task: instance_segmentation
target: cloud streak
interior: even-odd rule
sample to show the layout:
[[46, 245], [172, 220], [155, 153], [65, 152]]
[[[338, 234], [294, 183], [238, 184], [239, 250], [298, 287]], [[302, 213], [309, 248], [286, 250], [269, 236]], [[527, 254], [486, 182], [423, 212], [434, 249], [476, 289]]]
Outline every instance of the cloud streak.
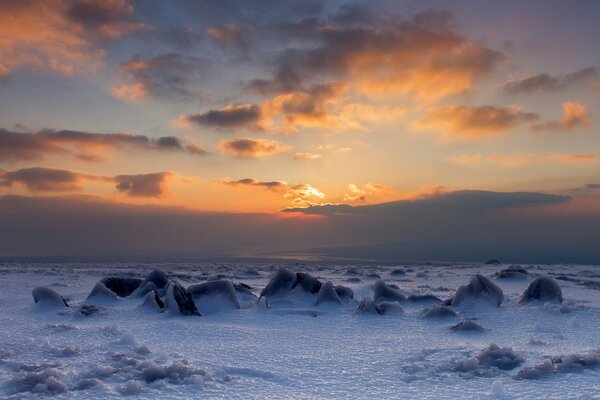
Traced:
[[23, 161], [43, 160], [52, 156], [67, 156], [86, 161], [99, 161], [103, 159], [107, 150], [123, 150], [134, 149], [138, 151], [179, 152], [185, 152], [196, 155], [202, 155], [206, 153], [200, 146], [193, 144], [186, 144], [176, 137], [170, 136], [155, 138], [151, 138], [147, 136], [123, 133], [95, 133], [67, 130], [56, 131], [52, 130], [42, 130], [35, 133], [25, 133], [6, 130], [0, 128], [0, 159], [8, 161]]
[[237, 158], [256, 158], [265, 157], [280, 153], [289, 151], [291, 148], [278, 142], [259, 138], [238, 138], [231, 140], [225, 140], [220, 142], [219, 149], [223, 152], [231, 155]]

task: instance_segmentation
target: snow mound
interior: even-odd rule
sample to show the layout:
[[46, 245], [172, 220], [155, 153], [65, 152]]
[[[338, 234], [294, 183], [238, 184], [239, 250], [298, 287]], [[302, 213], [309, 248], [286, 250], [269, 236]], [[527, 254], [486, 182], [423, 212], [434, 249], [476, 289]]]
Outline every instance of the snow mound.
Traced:
[[53, 395], [59, 394], [67, 392], [67, 386], [58, 380], [63, 376], [60, 372], [53, 368], [47, 368], [40, 372], [29, 372], [16, 377], [5, 382], [3, 386], [9, 389], [13, 393], [21, 393], [28, 392], [40, 394]]
[[454, 367], [455, 371], [466, 372], [471, 372], [482, 369], [488, 369], [495, 368], [501, 370], [511, 370], [519, 366], [524, 362], [524, 358], [518, 354], [510, 347], [505, 347], [501, 348], [495, 344], [490, 344], [489, 346], [481, 350], [477, 356], [468, 358], [457, 363]]
[[532, 366], [523, 368], [517, 375], [516, 379], [538, 379], [555, 374], [574, 373], [579, 373], [586, 369], [592, 369], [600, 367], [600, 350], [595, 350], [584, 353], [579, 353], [556, 356], [552, 357]]
[[192, 296], [195, 303], [199, 310], [204, 313], [211, 313], [229, 309], [239, 309], [241, 308], [234, 285], [228, 280], [214, 280], [194, 285], [188, 286], [188, 291]]
[[86, 299], [86, 301], [91, 303], [98, 304], [110, 304], [115, 302], [118, 298], [117, 294], [111, 290], [106, 287], [102, 282], [97, 282], [90, 293]]
[[329, 281], [328, 281], [321, 285], [315, 305], [318, 305], [323, 303], [336, 304], [341, 304], [342, 302], [333, 284]]
[[62, 296], [52, 289], [48, 287], [43, 286], [41, 287], [37, 287], [31, 291], [34, 299], [35, 304], [39, 307], [46, 308], [60, 308], [69, 307], [67, 303]]
[[457, 332], [483, 332], [484, 328], [478, 324], [471, 320], [464, 320], [450, 327], [451, 330]]
[[404, 310], [401, 305], [397, 302], [394, 301], [392, 302], [385, 301], [378, 304], [377, 307], [380, 311], [381, 314], [386, 315], [404, 315]]
[[536, 300], [540, 300], [548, 302], [553, 302], [562, 303], [563, 301], [562, 291], [558, 282], [554, 279], [547, 276], [541, 276], [536, 278], [532, 281], [519, 299], [517, 304], [525, 304]]
[[428, 318], [446, 318], [450, 317], [452, 318], [457, 317], [458, 314], [448, 306], [439, 305], [435, 305], [424, 310], [423, 317]]
[[126, 395], [135, 395], [141, 393], [143, 389], [143, 386], [138, 382], [133, 380], [129, 380], [124, 384], [123, 385], [120, 389], [121, 394]]
[[391, 286], [386, 284], [382, 279], [376, 281], [373, 285], [373, 299], [375, 303], [380, 303], [384, 301], [403, 301], [407, 298], [397, 289]]
[[166, 309], [175, 314], [192, 315], [201, 315], [197, 309], [192, 296], [189, 291], [179, 284], [178, 282], [170, 281], [167, 285], [166, 295], [164, 300]]
[[493, 305], [500, 306], [504, 299], [502, 289], [486, 277], [480, 274], [475, 274], [467, 285], [461, 286], [457, 289], [451, 301], [451, 306], [457, 306], [466, 301], [476, 301], [480, 299]]

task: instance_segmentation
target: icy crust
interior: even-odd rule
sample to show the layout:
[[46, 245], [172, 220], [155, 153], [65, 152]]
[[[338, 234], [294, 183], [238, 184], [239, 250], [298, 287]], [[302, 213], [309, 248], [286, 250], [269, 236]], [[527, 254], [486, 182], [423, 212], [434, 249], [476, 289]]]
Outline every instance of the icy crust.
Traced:
[[[457, 306], [439, 304], [476, 275], [493, 277], [506, 266], [453, 265], [403, 266], [399, 275], [390, 273], [398, 267], [377, 266], [297, 265], [287, 268], [294, 281], [271, 293], [265, 289], [279, 274], [276, 266], [263, 264], [142, 265], [125, 268], [101, 266], [68, 267], [50, 265], [46, 273], [36, 265], [9, 270], [0, 264], [2, 303], [0, 310], [0, 398], [27, 398], [45, 396], [80, 399], [128, 396], [135, 398], [389, 398], [391, 393], [401, 393], [402, 398], [574, 398], [594, 391], [600, 378], [600, 357], [597, 333], [600, 329], [600, 292], [579, 282], [600, 282], [600, 270], [593, 267], [527, 266], [529, 277], [558, 277], [563, 303], [535, 297], [525, 308], [518, 301], [536, 282], [532, 278], [495, 280], [505, 297], [500, 307], [489, 307], [486, 289]], [[134, 278], [141, 283], [127, 295], [107, 288], [103, 276]], [[86, 301], [89, 290], [100, 282], [106, 302]], [[22, 286], [50, 288], [33, 299]], [[57, 307], [39, 308], [40, 298], [50, 298]], [[165, 270], [155, 276], [162, 279], [148, 279], [157, 266]], [[259, 298], [260, 292], [268, 292], [269, 307]], [[406, 298], [384, 297], [396, 291]], [[63, 296], [71, 307], [64, 307]], [[141, 296], [143, 286], [150, 289]]]

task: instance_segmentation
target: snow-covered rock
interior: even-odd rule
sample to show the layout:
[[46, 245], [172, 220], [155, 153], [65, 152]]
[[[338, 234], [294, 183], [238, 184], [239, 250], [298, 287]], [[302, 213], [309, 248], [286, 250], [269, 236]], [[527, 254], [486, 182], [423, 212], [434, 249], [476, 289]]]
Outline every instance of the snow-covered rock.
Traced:
[[504, 299], [504, 297], [502, 289], [486, 277], [480, 274], [476, 274], [467, 285], [461, 286], [457, 289], [451, 301], [451, 306], [457, 306], [466, 301], [473, 301], [482, 300], [494, 305], [500, 306]]
[[558, 282], [552, 278], [545, 276], [541, 276], [534, 279], [529, 285], [518, 300], [518, 304], [525, 304], [537, 300], [548, 302], [553, 302], [562, 303], [563, 301], [562, 291]]

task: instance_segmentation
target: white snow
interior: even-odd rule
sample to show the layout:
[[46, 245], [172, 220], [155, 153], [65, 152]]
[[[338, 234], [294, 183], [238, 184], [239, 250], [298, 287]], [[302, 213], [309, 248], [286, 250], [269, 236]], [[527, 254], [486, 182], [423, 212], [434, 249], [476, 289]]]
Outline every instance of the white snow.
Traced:
[[[334, 299], [332, 288], [341, 284], [353, 289], [355, 297], [316, 306], [320, 291], [313, 291], [314, 281], [303, 275], [294, 289], [285, 278], [267, 300], [256, 298], [282, 265], [270, 264], [193, 263], [151, 264], [86, 264], [0, 263], [0, 398], [50, 397], [75, 399], [128, 397], [135, 398], [350, 398], [361, 399], [380, 398], [427, 399], [452, 398], [589, 398], [600, 391], [600, 267], [571, 265], [519, 265], [528, 272], [517, 279], [493, 276], [511, 265], [379, 265], [287, 264], [292, 279], [304, 272], [324, 283], [322, 292]], [[95, 284], [106, 276], [145, 278], [154, 269], [165, 272], [170, 280], [178, 281], [184, 288], [216, 278], [250, 286], [242, 292], [235, 286], [242, 308], [223, 307], [220, 312], [182, 315], [172, 297], [165, 302], [171, 312], [162, 312], [152, 293], [142, 296], [143, 291], [118, 299], [102, 290], [96, 300], [104, 307], [83, 315], [82, 306]], [[504, 301], [497, 307], [482, 303], [450, 308], [459, 315], [454, 318], [422, 318], [426, 309], [435, 310], [436, 298], [448, 299], [477, 273], [488, 278], [504, 292]], [[550, 276], [562, 287], [563, 304], [539, 300], [523, 305], [516, 304], [532, 280], [539, 276]], [[50, 287], [67, 301], [70, 307], [37, 308], [31, 296], [35, 287]], [[425, 301], [406, 300], [394, 295], [394, 301], [377, 304], [372, 301], [382, 290]], [[485, 330], [457, 332], [449, 328], [464, 320]], [[372, 309], [372, 314], [356, 315], [362, 298]], [[156, 292], [164, 299], [165, 289], [159, 288]]]

